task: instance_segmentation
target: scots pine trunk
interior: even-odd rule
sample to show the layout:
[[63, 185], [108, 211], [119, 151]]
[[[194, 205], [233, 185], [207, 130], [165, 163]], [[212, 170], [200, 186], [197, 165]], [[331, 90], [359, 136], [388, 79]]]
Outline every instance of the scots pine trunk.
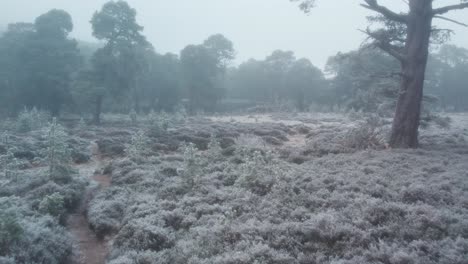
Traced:
[[428, 58], [430, 40], [432, 28], [432, 21], [433, 17], [432, 10], [432, 1], [426, 0], [410, 0], [410, 11], [408, 17], [408, 29], [405, 50], [405, 58], [402, 64], [402, 76], [399, 96], [391, 134], [390, 145], [397, 148], [417, 148], [419, 143], [418, 140], [418, 129], [419, 129], [425, 74]]

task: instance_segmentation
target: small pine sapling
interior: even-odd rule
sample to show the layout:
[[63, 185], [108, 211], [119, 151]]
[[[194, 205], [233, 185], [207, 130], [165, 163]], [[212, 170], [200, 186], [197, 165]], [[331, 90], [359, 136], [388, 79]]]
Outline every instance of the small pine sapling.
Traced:
[[125, 151], [128, 156], [129, 157], [134, 160], [139, 160], [145, 156], [147, 152], [148, 148], [149, 139], [145, 134], [144, 130], [140, 130], [138, 131], [132, 135], [130, 143], [126, 147]]
[[48, 137], [47, 144], [46, 155], [49, 168], [49, 177], [55, 182], [70, 182], [73, 171], [70, 165], [71, 163], [71, 152], [68, 146], [67, 140], [68, 136], [63, 127], [59, 123], [58, 125], [57, 121], [55, 117], [49, 127]]
[[3, 174], [5, 179], [10, 180], [12, 180], [16, 182], [18, 179], [19, 171], [18, 173], [19, 163], [17, 159], [14, 155], [12, 147], [9, 141], [9, 136], [6, 132], [2, 135], [1, 142], [5, 147], [6, 148], [6, 152], [4, 155], [0, 155], [0, 159], [3, 170]]

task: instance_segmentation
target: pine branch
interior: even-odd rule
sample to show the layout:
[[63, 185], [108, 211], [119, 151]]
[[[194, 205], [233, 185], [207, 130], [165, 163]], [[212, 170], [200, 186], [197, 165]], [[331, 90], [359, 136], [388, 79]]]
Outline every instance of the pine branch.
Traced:
[[437, 15], [445, 14], [446, 13], [455, 10], [459, 10], [463, 9], [468, 8], [468, 2], [466, 3], [462, 3], [460, 4], [447, 6], [439, 8], [433, 10], [433, 12], [432, 12], [434, 16]]
[[407, 23], [407, 15], [405, 14], [399, 14], [395, 12], [392, 11], [386, 7], [382, 6], [378, 4], [377, 0], [363, 0], [367, 3], [365, 4], [361, 4], [361, 6], [370, 10], [377, 12], [381, 14], [388, 19], [394, 21], [403, 23]]
[[405, 55], [401, 52], [401, 48], [398, 47], [392, 44], [391, 43], [389, 39], [384, 34], [380, 34], [377, 32], [373, 32], [369, 29], [365, 30], [359, 30], [362, 32], [367, 35], [374, 40], [373, 46], [374, 45], [381, 49], [401, 62], [405, 62], [406, 60]]

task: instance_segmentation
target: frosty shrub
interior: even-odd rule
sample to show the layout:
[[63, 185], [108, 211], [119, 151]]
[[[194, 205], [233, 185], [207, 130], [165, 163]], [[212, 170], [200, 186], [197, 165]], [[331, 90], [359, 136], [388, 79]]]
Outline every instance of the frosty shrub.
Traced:
[[[68, 259], [72, 251], [72, 242], [64, 227], [60, 226], [56, 219], [49, 216], [45, 216], [32, 212], [28, 206], [24, 205], [24, 199], [23, 201], [16, 197], [0, 198], [0, 259], [0, 263], [46, 263], [57, 264], [68, 263]], [[8, 260], [11, 262], [1, 262]]]
[[31, 110], [26, 109], [25, 107], [23, 111], [19, 113], [16, 124], [16, 130], [19, 132], [23, 133], [39, 129], [46, 125], [48, 117], [46, 116], [48, 115], [43, 112], [41, 112], [34, 108]]
[[241, 173], [237, 183], [241, 186], [248, 189], [254, 193], [258, 195], [263, 196], [267, 194], [271, 189], [276, 182], [281, 172], [281, 168], [279, 167], [277, 162], [274, 162], [273, 155], [271, 151], [266, 151], [265, 154], [257, 150], [252, 153], [248, 153], [245, 158], [245, 160], [240, 169]]
[[12, 246], [16, 245], [21, 236], [23, 232], [22, 228], [19, 223], [17, 217], [14, 213], [1, 210], [0, 213], [0, 256], [4, 256], [9, 254]]
[[116, 231], [120, 228], [120, 223], [124, 215], [124, 211], [129, 198], [125, 189], [115, 187], [111, 187], [105, 189], [92, 200], [89, 206], [87, 214], [90, 225], [98, 237], [103, 237], [108, 234]]
[[39, 211], [44, 214], [48, 214], [54, 217], [60, 218], [64, 215], [65, 211], [65, 204], [64, 197], [59, 193], [53, 193], [53, 194], [45, 196], [39, 205]]
[[350, 129], [344, 138], [343, 144], [345, 148], [358, 149], [375, 149], [384, 148], [387, 141], [387, 132], [385, 129], [385, 124], [384, 120], [376, 115], [372, 115], [367, 117], [364, 121], [359, 123], [355, 128]]
[[143, 158], [147, 155], [149, 142], [150, 141], [143, 130], [139, 130], [132, 135], [130, 143], [126, 146], [125, 151], [128, 157], [135, 160], [139, 160]]
[[71, 166], [71, 151], [67, 143], [68, 135], [60, 124], [58, 124], [55, 117], [50, 124], [49, 127], [47, 139], [47, 146], [46, 153], [47, 161], [49, 168], [49, 177], [55, 182], [60, 182], [65, 183], [71, 181], [71, 177], [73, 173]]
[[260, 136], [252, 135], [241, 134], [235, 141], [237, 146], [241, 148], [258, 149], [262, 149], [266, 148], [266, 146], [265, 142]]

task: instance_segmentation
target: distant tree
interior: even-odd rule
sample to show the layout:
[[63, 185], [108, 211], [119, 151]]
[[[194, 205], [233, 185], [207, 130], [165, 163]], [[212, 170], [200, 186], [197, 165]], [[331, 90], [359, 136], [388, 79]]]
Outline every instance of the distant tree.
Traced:
[[266, 75], [268, 82], [268, 87], [270, 87], [269, 95], [271, 103], [278, 101], [289, 93], [289, 89], [286, 84], [286, 80], [287, 74], [292, 66], [296, 59], [294, 52], [290, 51], [286, 51], [276, 50], [269, 56], [265, 60], [265, 67]]
[[328, 86], [322, 71], [314, 66], [309, 60], [304, 58], [297, 60], [293, 52], [277, 50], [267, 57], [262, 61], [252, 59], [242, 64], [236, 69], [231, 70], [228, 83], [229, 91], [229, 95], [234, 98], [247, 100], [262, 104], [272, 104], [289, 101], [294, 103], [298, 110], [303, 111], [313, 103], [322, 104], [329, 101], [326, 95]]
[[[468, 0], [461, 0], [459, 4], [450, 5], [437, 8], [433, 7], [433, 0], [408, 0], [409, 11], [405, 13], [397, 13], [379, 4], [377, 0], [364, 0], [362, 6], [377, 13], [378, 17], [371, 17], [371, 22], [380, 22], [385, 26], [381, 29], [373, 30], [368, 28], [365, 33], [373, 40], [372, 44], [382, 49], [398, 60], [401, 65], [401, 73], [400, 88], [393, 125], [390, 143], [392, 147], [413, 148], [418, 147], [418, 129], [420, 124], [423, 95], [423, 90], [431, 37], [439, 38], [446, 36], [446, 31], [435, 28], [432, 24], [433, 19], [441, 19], [459, 24], [461, 23], [442, 16], [450, 11], [468, 8]], [[290, 0], [296, 2], [300, 1], [300, 7], [307, 12], [313, 7], [315, 0]]]
[[252, 100], [259, 102], [264, 103], [268, 102], [270, 98], [270, 90], [267, 83], [266, 70], [265, 66], [264, 61], [254, 60], [256, 59], [251, 59], [241, 64], [229, 72], [228, 85], [229, 89], [229, 96], [233, 98], [241, 99]]
[[201, 45], [189, 45], [181, 51], [180, 60], [182, 72], [187, 89], [187, 93], [189, 101], [189, 110], [192, 114], [197, 110], [213, 111], [217, 103], [222, 97], [224, 93], [223, 81], [228, 63], [234, 58], [234, 50], [232, 42], [221, 35], [215, 35], [210, 37]]
[[221, 34], [214, 34], [204, 41], [203, 46], [207, 48], [213, 55], [216, 58], [218, 67], [221, 72], [226, 70], [226, 68], [231, 61], [235, 58], [235, 52], [233, 42], [228, 39]]
[[96, 71], [89, 67], [84, 68], [79, 72], [74, 80], [73, 87], [73, 97], [75, 102], [81, 110], [86, 112], [90, 111], [93, 116], [93, 123], [100, 125], [100, 117], [102, 110], [104, 99], [108, 92], [102, 83], [102, 76], [97, 76], [103, 72]]
[[321, 89], [323, 89], [325, 84], [325, 78], [321, 70], [317, 68], [307, 59], [303, 58], [298, 60], [293, 63], [287, 73], [286, 80], [287, 95], [295, 104], [296, 108], [300, 111], [304, 111], [309, 106], [312, 101], [320, 96]]
[[438, 53], [432, 56], [428, 66], [428, 71], [430, 72], [429, 79], [430, 83], [426, 89], [438, 97], [441, 105], [444, 109], [458, 111], [464, 111], [468, 110], [468, 107], [466, 103], [468, 100], [468, 49], [463, 48], [452, 45], [443, 45]]
[[[94, 36], [98, 39], [106, 42], [104, 47], [100, 48], [93, 56], [92, 62], [97, 82], [98, 89], [105, 88], [106, 93], [98, 92], [99, 97], [95, 99], [96, 104], [102, 104], [105, 95], [110, 94], [117, 97], [130, 94], [133, 102], [133, 107], [136, 111], [140, 111], [140, 100], [138, 92], [137, 79], [139, 74], [143, 71], [146, 64], [144, 58], [146, 50], [153, 49], [142, 34], [143, 27], [138, 24], [136, 20], [136, 10], [130, 7], [126, 1], [110, 1], [105, 4], [100, 11], [95, 13], [91, 21]], [[94, 114], [96, 124], [100, 122], [100, 112]], [[102, 106], [96, 105], [96, 111], [101, 111]]]
[[6, 114], [12, 114], [21, 110], [25, 102], [21, 100], [20, 95], [22, 92], [28, 85], [26, 78], [28, 74], [21, 59], [23, 51], [27, 48], [25, 46], [32, 38], [35, 31], [34, 24], [30, 23], [16, 23], [8, 25], [6, 32], [0, 37], [0, 109]]
[[80, 67], [81, 59], [76, 41], [67, 38], [73, 27], [72, 19], [69, 14], [62, 10], [54, 9], [38, 17], [34, 24], [20, 23], [10, 25], [7, 31], [0, 40], [1, 52], [6, 54], [0, 70], [5, 77], [4, 85], [7, 91], [7, 98], [11, 99], [13, 111], [17, 111], [24, 106], [40, 108], [50, 110], [53, 115], [57, 116], [65, 102], [70, 101], [70, 85], [73, 73]]
[[189, 45], [182, 50], [180, 54], [182, 71], [184, 78], [184, 82], [186, 86], [189, 103], [188, 109], [191, 114], [193, 114], [198, 110], [202, 110], [213, 111], [217, 101], [222, 97], [222, 91], [215, 89], [214, 82], [218, 71], [216, 58], [209, 52], [207, 48], [201, 45]]
[[146, 99], [147, 103], [146, 104], [149, 109], [161, 111], [160, 110], [169, 112], [174, 110], [174, 107], [179, 103], [181, 96], [181, 80], [180, 82], [181, 74], [180, 63], [177, 55], [169, 53], [163, 55], [155, 53], [150, 53], [147, 58], [149, 65], [148, 70], [141, 77], [140, 82], [142, 93], [142, 97]]

